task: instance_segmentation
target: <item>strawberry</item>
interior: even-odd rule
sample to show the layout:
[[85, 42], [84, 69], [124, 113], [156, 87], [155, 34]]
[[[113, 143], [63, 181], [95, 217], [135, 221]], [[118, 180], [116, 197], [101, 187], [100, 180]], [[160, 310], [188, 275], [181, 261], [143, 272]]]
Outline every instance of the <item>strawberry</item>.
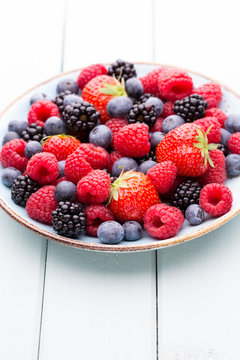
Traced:
[[82, 92], [82, 98], [86, 101], [93, 105], [98, 110], [101, 115], [100, 121], [104, 124], [110, 117], [107, 112], [106, 108], [109, 101], [113, 98], [119, 96], [127, 96], [126, 92], [124, 88], [124, 82], [120, 83], [116, 78], [106, 75], [99, 75], [88, 82], [84, 88]]
[[74, 137], [66, 135], [62, 134], [64, 135], [59, 135], [49, 136], [43, 143], [43, 151], [51, 153], [55, 155], [58, 161], [66, 160], [69, 155], [71, 154], [80, 146], [81, 142], [77, 139]]
[[208, 163], [213, 167], [213, 163], [209, 155], [209, 150], [213, 150], [217, 148], [217, 144], [208, 144], [207, 136], [211, 128], [211, 127], [205, 132], [201, 126], [197, 126], [193, 123], [186, 123], [170, 131], [159, 144], [156, 151], [156, 159], [158, 163], [167, 160], [171, 160], [177, 167], [179, 175], [186, 176], [200, 176], [206, 172], [208, 168]]
[[114, 216], [118, 221], [123, 222], [130, 220], [133, 220], [141, 222], [143, 221], [143, 217], [148, 208], [156, 204], [161, 202], [158, 195], [157, 191], [151, 179], [146, 175], [142, 173], [134, 171], [127, 171], [129, 172], [122, 173], [118, 179], [112, 184], [111, 190], [109, 207], [112, 212]]

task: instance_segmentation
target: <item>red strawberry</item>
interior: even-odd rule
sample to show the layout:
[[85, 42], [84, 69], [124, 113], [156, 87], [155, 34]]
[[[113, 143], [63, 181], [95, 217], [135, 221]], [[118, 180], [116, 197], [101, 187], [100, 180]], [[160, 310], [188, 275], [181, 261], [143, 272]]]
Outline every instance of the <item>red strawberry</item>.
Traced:
[[211, 128], [207, 135], [208, 141], [210, 143], [219, 143], [221, 139], [221, 126], [219, 122], [216, 117], [207, 117], [194, 121], [195, 125], [200, 126], [202, 127], [205, 132], [209, 129], [210, 125], [211, 127]]
[[55, 136], [50, 136], [44, 143], [43, 147], [43, 151], [46, 152], [53, 153], [56, 157], [58, 161], [66, 160], [69, 155], [71, 154], [80, 146], [81, 142], [77, 139], [74, 137], [66, 135], [53, 135]]
[[124, 173], [112, 184], [112, 188], [110, 198], [110, 202], [109, 207], [112, 212], [114, 216], [118, 221], [123, 222], [130, 220], [140, 221], [141, 222], [145, 213], [150, 206], [160, 203], [160, 200], [156, 189], [151, 179], [146, 175], [142, 173], [134, 171], [129, 171]]
[[212, 183], [214, 183], [225, 184], [227, 177], [226, 168], [225, 157], [223, 153], [223, 152], [218, 149], [210, 151], [210, 155], [211, 159], [215, 167], [209, 166], [207, 172], [197, 179], [197, 180], [202, 187], [207, 184]]
[[105, 75], [107, 74], [107, 70], [105, 66], [101, 64], [94, 64], [84, 68], [80, 73], [77, 80], [78, 85], [80, 89], [83, 89], [86, 84], [92, 79], [97, 76], [101, 75]]

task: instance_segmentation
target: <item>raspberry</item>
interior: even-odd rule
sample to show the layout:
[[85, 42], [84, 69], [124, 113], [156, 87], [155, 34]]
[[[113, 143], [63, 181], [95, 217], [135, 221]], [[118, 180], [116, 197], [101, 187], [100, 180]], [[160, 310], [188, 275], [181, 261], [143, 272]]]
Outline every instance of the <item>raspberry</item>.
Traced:
[[77, 80], [78, 85], [80, 89], [83, 89], [86, 84], [95, 77], [99, 75], [105, 75], [107, 74], [107, 70], [104, 65], [98, 64], [93, 64], [83, 69], [80, 73]]
[[160, 131], [161, 133], [162, 129], [162, 124], [164, 120], [162, 117], [158, 117], [160, 118], [157, 118], [157, 120], [154, 126], [152, 128], [151, 126], [150, 132], [158, 132]]
[[108, 170], [110, 174], [112, 171], [113, 164], [119, 159], [123, 157], [118, 151], [112, 151], [114, 152], [110, 153], [109, 157], [109, 161]]
[[146, 212], [144, 216], [144, 227], [150, 235], [158, 239], [162, 240], [170, 238], [176, 235], [182, 226], [184, 221], [184, 217], [181, 211], [174, 207], [169, 206], [165, 204], [158, 204], [150, 207]]
[[203, 210], [210, 215], [214, 216], [215, 217], [221, 216], [225, 214], [230, 211], [232, 204], [233, 199], [231, 190], [226, 186], [221, 184], [215, 183], [211, 183], [213, 184], [208, 184], [201, 190], [200, 197], [200, 201], [199, 203]]
[[140, 78], [139, 80], [140, 80], [142, 84], [144, 89], [144, 93], [149, 93], [159, 97], [160, 96], [158, 88], [158, 78], [159, 76], [166, 67], [161, 67], [153, 70], [143, 77]]
[[237, 132], [233, 134], [230, 138], [227, 144], [228, 148], [231, 153], [240, 155], [240, 132]]
[[210, 108], [214, 108], [218, 107], [219, 103], [221, 102], [222, 96], [222, 91], [220, 85], [217, 84], [212, 82], [213, 83], [208, 83], [201, 86], [195, 89], [194, 88], [194, 93], [203, 96], [205, 100], [208, 104], [208, 109]]
[[54, 135], [56, 136], [52, 136], [44, 143], [43, 147], [43, 151], [51, 153], [55, 155], [58, 161], [66, 160], [69, 155], [70, 155], [80, 146], [81, 142], [77, 139], [71, 136], [61, 135]]
[[174, 102], [170, 101], [168, 101], [164, 103], [164, 107], [163, 112], [161, 115], [161, 117], [165, 119], [167, 117], [174, 114]]
[[133, 124], [127, 125], [120, 129], [115, 138], [115, 144], [116, 148], [123, 156], [136, 157], [142, 157], [146, 155], [150, 150], [151, 146], [149, 140], [150, 136], [148, 132], [148, 126], [143, 123], [137, 123]]
[[227, 178], [226, 169], [225, 157], [222, 151], [217, 149], [209, 152], [209, 155], [213, 163], [214, 167], [213, 167], [209, 165], [208, 168], [207, 172], [197, 179], [197, 180], [202, 187], [207, 184], [214, 183], [224, 184], [225, 183]]
[[50, 117], [55, 116], [60, 117], [58, 107], [53, 102], [49, 100], [44, 99], [38, 101], [34, 103], [33, 104], [30, 109], [28, 115], [28, 124], [36, 123], [36, 124], [41, 126], [44, 127], [44, 124], [46, 120]]
[[177, 173], [177, 168], [175, 164], [171, 161], [165, 161], [163, 162], [158, 164], [151, 168], [147, 173], [148, 177], [150, 177], [152, 180], [158, 192], [158, 193], [163, 194], [168, 192], [172, 186], [175, 180]]
[[103, 148], [99, 146], [96, 146], [90, 143], [85, 143], [80, 145], [78, 149], [81, 150], [84, 155], [85, 159], [87, 160], [93, 169], [103, 169], [108, 167], [109, 159], [109, 155], [107, 151]]
[[26, 206], [26, 210], [29, 216], [29, 217], [42, 223], [50, 224], [51, 226], [52, 222], [52, 213], [57, 207], [57, 200], [56, 202], [54, 194], [55, 188], [56, 187], [52, 185], [48, 185], [41, 188], [37, 191], [31, 195], [27, 202]]
[[110, 221], [115, 219], [111, 211], [104, 205], [89, 205], [86, 209], [87, 218], [86, 227], [86, 233], [91, 236], [96, 237], [97, 237], [97, 231], [100, 224], [106, 221]]
[[183, 98], [190, 95], [192, 93], [193, 85], [192, 79], [185, 71], [176, 69], [167, 69], [163, 71], [162, 71], [158, 79], [158, 87], [161, 97], [165, 99], [173, 101], [182, 99]]
[[219, 143], [221, 139], [221, 127], [216, 117], [205, 117], [205, 118], [194, 121], [194, 124], [201, 126], [205, 132], [207, 131], [210, 126], [212, 126], [211, 130], [210, 131], [207, 136], [208, 140], [208, 143]]
[[219, 121], [221, 128], [224, 128], [225, 121], [227, 117], [227, 116], [221, 109], [217, 108], [211, 108], [206, 110], [206, 117], [213, 117], [217, 118], [218, 122]]
[[64, 169], [66, 178], [70, 181], [76, 184], [82, 178], [92, 171], [92, 168], [88, 161], [84, 158], [84, 154], [81, 150], [77, 149], [76, 151], [69, 156], [66, 160], [65, 167]]
[[58, 178], [53, 182], [53, 185], [57, 186], [57, 185], [63, 181], [69, 180], [65, 177], [66, 176]]
[[53, 154], [45, 152], [43, 153], [38, 153], [33, 156], [32, 157], [29, 161], [27, 166], [27, 170], [26, 174], [30, 176], [33, 180], [37, 181], [41, 185], [50, 184], [52, 183], [58, 178], [59, 174], [59, 167], [58, 162], [56, 158]]
[[3, 167], [13, 167], [21, 171], [22, 171], [26, 168], [28, 160], [25, 156], [24, 154], [24, 150], [26, 145], [25, 141], [21, 139], [13, 139], [5, 144], [2, 148], [1, 153], [1, 162]]
[[113, 118], [109, 120], [104, 124], [107, 126], [111, 129], [112, 133], [112, 141], [111, 146], [114, 150], [115, 146], [114, 145], [115, 137], [119, 130], [124, 126], [128, 124], [128, 121], [126, 119], [120, 118]]
[[109, 176], [106, 171], [100, 170], [94, 170], [79, 181], [77, 187], [77, 196], [80, 202], [85, 204], [102, 203], [106, 201], [110, 194], [111, 185], [111, 181]]

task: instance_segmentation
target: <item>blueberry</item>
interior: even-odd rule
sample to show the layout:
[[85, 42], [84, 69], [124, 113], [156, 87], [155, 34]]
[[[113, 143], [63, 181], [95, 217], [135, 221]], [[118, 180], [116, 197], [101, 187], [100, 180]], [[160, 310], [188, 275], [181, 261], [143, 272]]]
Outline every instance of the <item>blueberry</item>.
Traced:
[[139, 98], [144, 92], [143, 86], [141, 82], [138, 78], [133, 77], [133, 78], [128, 79], [125, 84], [125, 89], [129, 97], [135, 98]]
[[22, 132], [22, 131], [26, 129], [28, 125], [27, 121], [23, 120], [11, 120], [8, 125], [8, 131], [12, 131], [17, 132], [20, 136]]
[[104, 125], [99, 125], [94, 128], [91, 131], [89, 135], [89, 142], [97, 146], [100, 146], [104, 148], [108, 148], [112, 141], [112, 132], [108, 126]]
[[20, 174], [21, 176], [21, 171], [13, 167], [9, 167], [4, 169], [3, 169], [1, 177], [2, 179], [3, 184], [8, 187], [12, 187], [14, 179], [15, 180]]
[[123, 228], [118, 222], [114, 221], [107, 221], [102, 223], [101, 223], [98, 228], [97, 233], [99, 239], [101, 243], [108, 244], [117, 244], [121, 242], [123, 240], [124, 236], [124, 230]]
[[152, 148], [156, 148], [158, 145], [163, 139], [165, 135], [165, 134], [159, 131], [155, 132], [150, 134], [150, 140], [151, 146]]
[[240, 130], [240, 115], [236, 114], [230, 114], [225, 121], [224, 125], [225, 129], [232, 133], [239, 132]]
[[116, 97], [110, 100], [107, 105], [107, 111], [110, 116], [114, 118], [120, 118], [125, 117], [132, 107], [132, 102], [128, 97], [124, 96], [119, 96], [121, 97]]
[[10, 131], [8, 132], [7, 132], [3, 138], [2, 142], [2, 146], [3, 145], [10, 141], [14, 139], [20, 138], [19, 134], [14, 131]]
[[156, 97], [151, 97], [147, 99], [146, 103], [152, 104], [156, 112], [157, 116], [157, 117], [161, 116], [161, 115], [163, 111], [164, 105], [161, 99], [160, 99]]
[[75, 94], [70, 94], [66, 96], [65, 96], [63, 101], [63, 105], [66, 106], [66, 105], [70, 105], [75, 102], [80, 102], [84, 100], [79, 96]]
[[65, 175], [65, 160], [60, 161], [58, 162], [59, 168], [59, 177], [64, 177]]
[[157, 164], [155, 161], [151, 160], [147, 160], [143, 162], [139, 165], [138, 170], [138, 171], [143, 173], [146, 174], [147, 174], [148, 170]]
[[221, 138], [220, 143], [226, 146], [227, 146], [228, 141], [230, 138], [232, 134], [228, 131], [225, 129], [221, 128]]
[[30, 105], [31, 105], [36, 102], [40, 100], [46, 99], [47, 100], [51, 100], [49, 96], [44, 93], [37, 92], [33, 94], [30, 99]]
[[76, 192], [77, 188], [76, 187], [72, 182], [68, 181], [63, 181], [56, 185], [54, 194], [57, 202], [64, 201], [68, 201], [72, 202], [75, 200], [76, 196]]
[[204, 219], [205, 215], [205, 213], [203, 209], [197, 204], [191, 204], [193, 205], [188, 206], [185, 213], [185, 217], [190, 224], [193, 225], [198, 225], [202, 223]]
[[143, 231], [142, 227], [138, 222], [134, 221], [128, 221], [123, 224], [124, 234], [124, 239], [128, 241], [133, 241], [138, 240], [142, 237], [142, 233]]
[[234, 177], [240, 175], [240, 155], [236, 154], [231, 154], [227, 156], [225, 160], [226, 160], [226, 165], [227, 175], [230, 177]]
[[44, 127], [46, 135], [52, 135], [65, 134], [67, 133], [67, 129], [65, 124], [60, 118], [56, 116], [51, 116], [53, 117], [48, 118], [46, 122], [45, 123]]
[[121, 173], [123, 171], [125, 172], [131, 170], [136, 170], [137, 172], [138, 166], [137, 162], [133, 159], [128, 157], [124, 157], [119, 159], [113, 164], [112, 171], [112, 175], [116, 177], [118, 177]]
[[43, 151], [42, 148], [42, 144], [41, 146], [40, 142], [36, 141], [29, 141], [26, 145], [24, 151], [25, 156], [30, 159], [31, 157], [37, 153], [39, 153]]
[[167, 117], [166, 117], [163, 122], [162, 125], [162, 132], [166, 134], [167, 133], [181, 125], [185, 123], [184, 119], [178, 115], [171, 115]]
[[64, 79], [60, 81], [57, 86], [57, 93], [59, 93], [63, 92], [67, 90], [69, 90], [73, 93], [77, 94], [79, 90], [78, 85], [76, 81], [72, 79]]

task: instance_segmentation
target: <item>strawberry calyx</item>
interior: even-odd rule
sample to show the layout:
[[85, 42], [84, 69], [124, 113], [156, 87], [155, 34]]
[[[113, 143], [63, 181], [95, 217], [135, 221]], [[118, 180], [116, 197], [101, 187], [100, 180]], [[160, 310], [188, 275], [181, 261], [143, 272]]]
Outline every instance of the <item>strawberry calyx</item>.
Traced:
[[110, 203], [112, 198], [116, 201], [118, 201], [118, 189], [121, 188], [128, 188], [128, 185], [126, 181], [127, 180], [136, 176], [136, 173], [132, 170], [125, 172], [122, 171], [120, 175], [111, 185], [111, 190], [109, 199], [108, 203]]
[[99, 88], [99, 93], [100, 92], [106, 95], [113, 95], [114, 97], [127, 96], [127, 94], [125, 88], [125, 82], [123, 78], [122, 78], [121, 82], [114, 77], [113, 77], [116, 83], [116, 85], [108, 84], [104, 84], [105, 87], [100, 89]]
[[60, 134], [58, 135], [45, 136], [42, 140], [41, 143], [42, 147], [49, 139], [54, 137], [58, 137], [62, 139], [67, 138], [71, 138], [75, 139], [75, 137], [70, 135], [62, 134]]
[[204, 159], [204, 165], [207, 165], [208, 162], [210, 166], [214, 167], [214, 165], [210, 157], [209, 152], [210, 150], [214, 150], [217, 149], [218, 145], [213, 143], [208, 144], [208, 140], [207, 136], [209, 133], [213, 125], [211, 125], [207, 130], [205, 134], [196, 126], [196, 130], [198, 135], [196, 136], [196, 140], [197, 142], [193, 144], [194, 146], [195, 147], [201, 150], [201, 154]]

